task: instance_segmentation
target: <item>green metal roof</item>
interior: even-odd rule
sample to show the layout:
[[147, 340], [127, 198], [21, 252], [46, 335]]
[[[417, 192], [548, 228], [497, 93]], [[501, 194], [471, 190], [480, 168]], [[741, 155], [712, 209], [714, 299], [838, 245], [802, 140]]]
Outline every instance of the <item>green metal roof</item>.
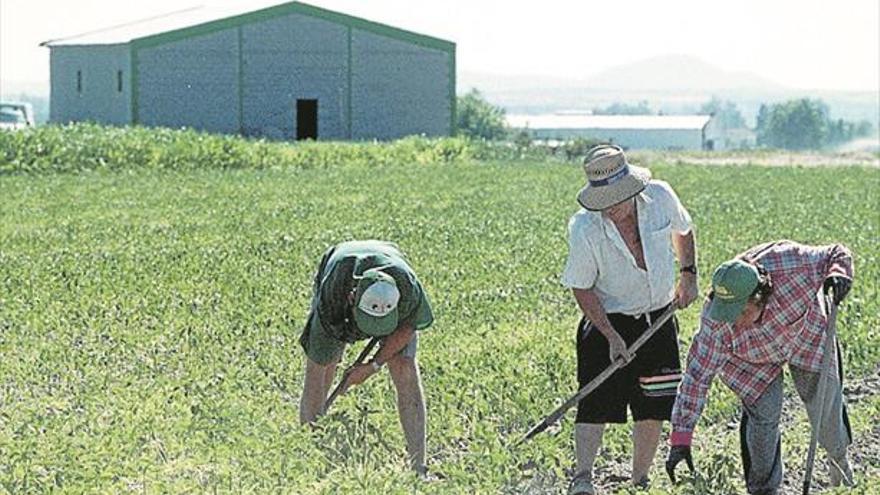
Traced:
[[417, 33], [299, 2], [279, 3], [275, 0], [265, 7], [243, 12], [240, 7], [232, 10], [215, 7], [203, 7], [186, 9], [70, 37], [47, 41], [41, 44], [48, 47], [132, 44], [134, 48], [147, 48], [261, 21], [292, 14], [304, 15], [425, 47], [453, 53], [456, 46], [453, 42]]

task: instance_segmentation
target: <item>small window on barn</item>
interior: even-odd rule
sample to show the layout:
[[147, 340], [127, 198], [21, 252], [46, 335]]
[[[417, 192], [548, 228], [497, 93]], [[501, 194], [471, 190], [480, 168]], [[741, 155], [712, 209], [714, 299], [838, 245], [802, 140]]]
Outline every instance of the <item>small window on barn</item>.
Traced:
[[77, 71], [77, 75], [76, 82], [77, 92], [80, 93], [82, 92], [82, 72], [83, 71], [79, 70]]
[[117, 91], [122, 93], [123, 89], [123, 71], [118, 69], [117, 74]]

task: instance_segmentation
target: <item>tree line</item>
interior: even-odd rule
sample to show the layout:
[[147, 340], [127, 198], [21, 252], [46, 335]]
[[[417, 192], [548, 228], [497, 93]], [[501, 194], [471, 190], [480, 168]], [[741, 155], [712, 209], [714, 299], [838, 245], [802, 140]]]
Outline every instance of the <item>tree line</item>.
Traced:
[[761, 105], [758, 112], [755, 131], [758, 146], [796, 150], [818, 149], [831, 147], [851, 141], [857, 138], [869, 136], [873, 133], [873, 126], [869, 121], [854, 122], [831, 118], [828, 106], [822, 100], [804, 98], [771, 105]]

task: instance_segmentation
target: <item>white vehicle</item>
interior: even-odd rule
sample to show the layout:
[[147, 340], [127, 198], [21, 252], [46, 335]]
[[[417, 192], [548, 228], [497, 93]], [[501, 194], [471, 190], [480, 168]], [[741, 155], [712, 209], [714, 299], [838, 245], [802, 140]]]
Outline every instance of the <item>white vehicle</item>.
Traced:
[[34, 120], [32, 106], [28, 103], [0, 102], [0, 130], [17, 130], [34, 126]]

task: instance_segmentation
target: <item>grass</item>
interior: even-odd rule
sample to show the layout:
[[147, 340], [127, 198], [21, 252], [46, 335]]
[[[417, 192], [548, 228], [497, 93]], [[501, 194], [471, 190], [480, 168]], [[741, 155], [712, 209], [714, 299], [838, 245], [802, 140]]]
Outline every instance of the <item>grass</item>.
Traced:
[[0, 132], [0, 174], [41, 174], [98, 171], [168, 170], [173, 171], [231, 169], [327, 168], [372, 167], [401, 163], [414, 164], [453, 162], [502, 154], [511, 155], [511, 150], [488, 143], [452, 137], [434, 139], [411, 137], [380, 145], [365, 142], [301, 143], [294, 147], [286, 143], [210, 134], [189, 130], [158, 129], [139, 127], [127, 128], [103, 127], [93, 124], [79, 124], [42, 126], [19, 132]]
[[[6, 174], [0, 182], [0, 490], [17, 493], [80, 492], [491, 493], [554, 493], [564, 488], [573, 460], [571, 416], [556, 430], [515, 451], [509, 445], [575, 389], [574, 329], [578, 316], [574, 300], [558, 283], [567, 250], [565, 227], [583, 178], [579, 167], [549, 162], [473, 162], [463, 159], [357, 167], [292, 167], [233, 170], [202, 168], [187, 171], [140, 169], [41, 175]], [[420, 360], [427, 397], [429, 464], [444, 480], [424, 485], [407, 472], [391, 381], [384, 372], [342, 399], [316, 430], [301, 429], [296, 418], [304, 357], [296, 341], [307, 310], [311, 277], [322, 251], [331, 243], [358, 238], [395, 240], [407, 253], [432, 297], [437, 321], [420, 342]], [[880, 170], [867, 168], [694, 167], [649, 163], [655, 175], [672, 183], [696, 220], [703, 289], [714, 266], [750, 245], [770, 239], [790, 238], [809, 243], [843, 242], [855, 251], [857, 281], [842, 311], [839, 326], [851, 380], [874, 376], [880, 361], [878, 282], [878, 198]], [[743, 493], [736, 436], [737, 401], [717, 383], [697, 432], [698, 481], [671, 489], [656, 462], [653, 478], [656, 493]], [[787, 469], [798, 472], [809, 436], [801, 406], [794, 400], [784, 436]], [[599, 468], [620, 471], [631, 454], [627, 428], [609, 429]], [[876, 391], [853, 405], [856, 432], [870, 436], [880, 407]], [[857, 469], [866, 494], [880, 487], [880, 462], [875, 449], [861, 457]], [[685, 345], [695, 329], [696, 307], [682, 314]]]

